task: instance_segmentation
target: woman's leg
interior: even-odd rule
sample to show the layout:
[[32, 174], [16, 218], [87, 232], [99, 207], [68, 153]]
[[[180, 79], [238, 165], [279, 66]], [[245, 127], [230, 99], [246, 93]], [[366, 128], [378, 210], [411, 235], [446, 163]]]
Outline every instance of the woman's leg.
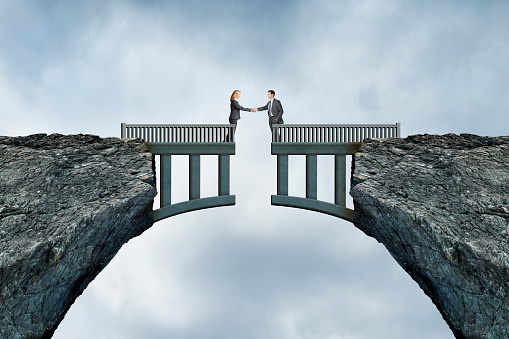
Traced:
[[236, 125], [235, 126], [234, 129], [234, 133], [236, 131], [237, 123], [238, 119], [229, 119], [229, 123], [232, 124]]
[[[237, 124], [237, 120], [239, 119], [229, 119], [229, 123], [235, 125], [234, 129], [234, 133], [235, 135]], [[229, 133], [226, 137], [225, 141], [231, 141], [231, 139], [229, 135]]]

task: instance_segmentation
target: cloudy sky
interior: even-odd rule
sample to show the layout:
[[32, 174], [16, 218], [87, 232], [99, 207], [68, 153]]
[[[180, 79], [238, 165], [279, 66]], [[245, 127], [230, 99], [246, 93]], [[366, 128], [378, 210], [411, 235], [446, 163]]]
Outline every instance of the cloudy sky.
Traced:
[[[469, 133], [494, 136], [508, 135], [509, 81], [509, 2], [501, 1], [452, 0], [448, 1], [361, 0], [275, 1], [159, 1], [155, 0], [23, 1], [0, 0], [0, 135], [16, 136], [36, 133], [89, 134], [119, 136], [121, 122], [183, 124], [228, 123], [230, 93], [235, 89], [242, 90], [241, 105], [249, 107], [265, 105], [268, 89], [274, 89], [284, 108], [285, 123], [401, 123], [403, 135], [426, 133]], [[314, 212], [270, 206], [270, 195], [276, 192], [275, 157], [270, 155], [270, 135], [265, 114], [243, 112], [237, 132], [237, 154], [231, 159], [231, 192], [237, 196], [237, 205], [185, 214], [161, 221], [125, 246], [72, 307], [53, 338], [313, 338], [336, 339], [393, 338], [454, 338], [433, 304], [390, 256], [385, 248], [347, 222]], [[333, 201], [333, 159], [319, 157], [319, 199]], [[305, 159], [290, 158], [290, 195], [305, 196]], [[174, 157], [174, 201], [185, 200], [187, 193], [187, 163], [185, 157]], [[202, 157], [202, 196], [216, 195], [217, 159]]]

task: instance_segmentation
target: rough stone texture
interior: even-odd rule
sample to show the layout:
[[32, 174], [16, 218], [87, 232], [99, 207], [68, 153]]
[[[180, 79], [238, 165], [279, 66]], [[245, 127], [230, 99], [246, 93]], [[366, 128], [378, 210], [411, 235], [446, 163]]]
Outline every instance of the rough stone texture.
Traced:
[[152, 202], [156, 193], [153, 166], [153, 157], [139, 140], [102, 139], [96, 136], [86, 135], [65, 136], [42, 134], [19, 138], [0, 137], [0, 338], [31, 338], [50, 337], [71, 305], [93, 279], [109, 262], [125, 242], [141, 233], [152, 225]]
[[509, 136], [496, 138], [450, 134], [445, 136], [422, 135], [412, 136], [405, 139], [368, 140], [354, 157], [351, 194], [354, 200], [355, 209], [354, 222], [356, 226], [385, 245], [397, 262], [408, 272], [435, 304], [457, 338], [509, 338]]

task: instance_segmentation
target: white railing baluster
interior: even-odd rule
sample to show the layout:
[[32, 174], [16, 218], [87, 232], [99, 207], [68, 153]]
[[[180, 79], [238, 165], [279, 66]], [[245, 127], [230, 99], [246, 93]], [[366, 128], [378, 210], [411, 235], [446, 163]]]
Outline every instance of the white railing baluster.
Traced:
[[[370, 138], [390, 138], [399, 137], [400, 133], [400, 123], [393, 125], [277, 125], [273, 125], [273, 134], [272, 142], [279, 143], [277, 142], [296, 143], [302, 142], [309, 143], [340, 143], [363, 142], [363, 140]], [[230, 125], [131, 125], [123, 123], [121, 131], [126, 138], [138, 138], [150, 142], [164, 142], [177, 143], [194, 142], [198, 143], [227, 142], [235, 142], [235, 137], [234, 126]], [[279, 141], [276, 135], [280, 136]]]

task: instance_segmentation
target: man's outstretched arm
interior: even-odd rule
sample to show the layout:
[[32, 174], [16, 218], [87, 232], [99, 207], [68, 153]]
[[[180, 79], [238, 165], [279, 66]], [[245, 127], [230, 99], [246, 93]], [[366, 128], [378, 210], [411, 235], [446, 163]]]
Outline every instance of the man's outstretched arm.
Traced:
[[268, 108], [268, 102], [266, 105], [258, 108], [256, 109], [259, 111], [267, 110]]

